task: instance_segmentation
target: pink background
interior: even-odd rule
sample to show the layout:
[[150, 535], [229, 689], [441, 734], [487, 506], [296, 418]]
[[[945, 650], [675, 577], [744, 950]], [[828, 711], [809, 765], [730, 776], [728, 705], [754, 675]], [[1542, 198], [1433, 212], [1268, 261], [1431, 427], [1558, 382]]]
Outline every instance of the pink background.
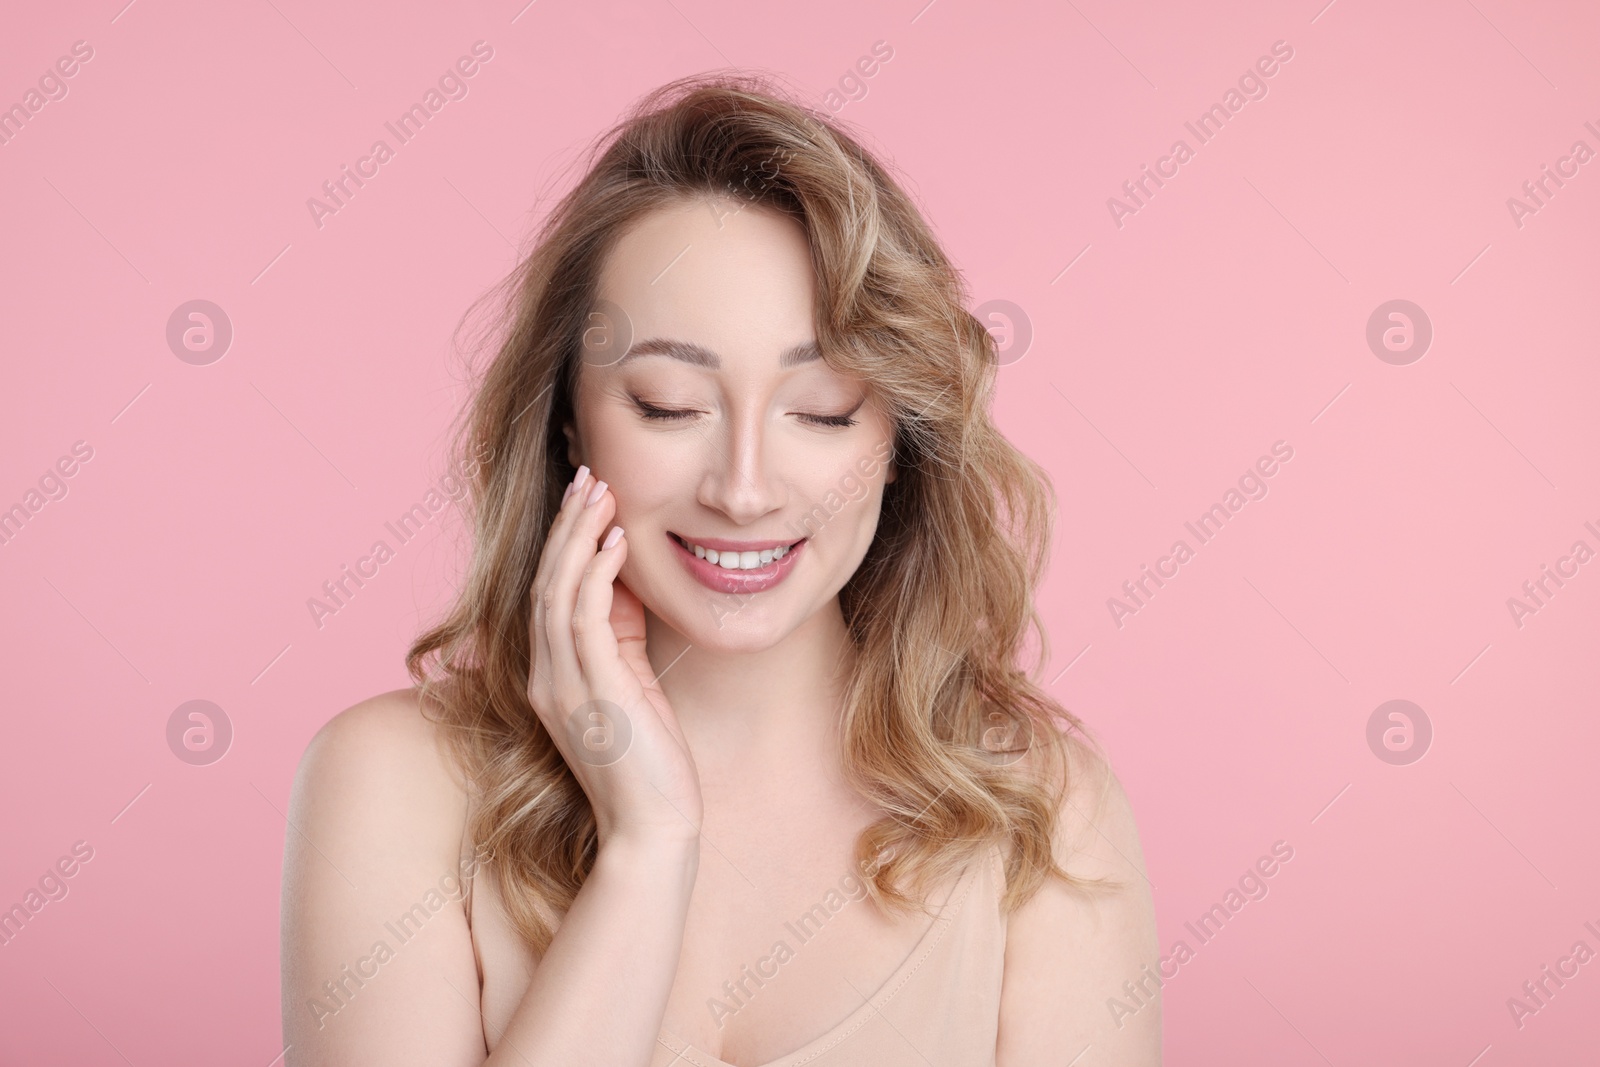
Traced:
[[[80, 839], [95, 853], [0, 954], [0, 1062], [269, 1064], [280, 1052], [277, 904], [289, 780], [306, 740], [339, 709], [402, 684], [406, 641], [447, 602], [459, 527], [441, 515], [319, 630], [305, 604], [440, 478], [446, 422], [464, 397], [449, 334], [470, 301], [512, 265], [518, 242], [573, 175], [574, 154], [642, 92], [677, 75], [731, 64], [779, 72], [816, 103], [881, 39], [894, 51], [838, 113], [897, 167], [981, 301], [1014, 301], [1034, 331], [1001, 369], [997, 413], [1009, 435], [1051, 471], [1061, 503], [1053, 564], [1039, 603], [1051, 635], [1050, 689], [1103, 737], [1138, 812], [1165, 950], [1182, 937], [1196, 953], [1164, 990], [1171, 1063], [1575, 1064], [1600, 1045], [1600, 962], [1590, 962], [1519, 1029], [1505, 1002], [1600, 924], [1595, 711], [1600, 562], [1590, 561], [1519, 627], [1506, 602], [1600, 523], [1596, 275], [1600, 160], [1590, 161], [1519, 227], [1506, 202], [1581, 139], [1600, 151], [1596, 9], [1574, 2], [1115, 4], [821, 3], [783, 10], [728, 3], [242, 4], [112, 2], [19, 8], [0, 35], [0, 105], [10, 106], [81, 39], [95, 54], [0, 152], [4, 215], [0, 508], [18, 503], [78, 440], [94, 454], [0, 552], [7, 685], [0, 762], [0, 907], [15, 903]], [[403, 111], [480, 38], [495, 51], [456, 99], [319, 230], [305, 205]], [[220, 304], [236, 331], [225, 357], [204, 367], [178, 360], [164, 337], [169, 315], [193, 298]], [[167, 747], [168, 716], [193, 698], [217, 702], [235, 731], [225, 759], [193, 767]], [[1420, 304], [1435, 334], [1422, 359], [1394, 366], [1367, 347], [1367, 318], [1393, 298]], [[1424, 759], [1394, 766], [1368, 748], [1367, 719], [1391, 698], [1419, 704], [1434, 728]], [[1208, 945], [1184, 930], [1280, 839], [1295, 855]], [[1295, 453], [1208, 545], [1185, 528], [1280, 439]], [[1280, 39], [1294, 53], [1209, 144], [1184, 130]], [[1196, 155], [1119, 228], [1106, 202], [1182, 136]], [[1119, 628], [1106, 602], [1181, 537], [1196, 555]]]

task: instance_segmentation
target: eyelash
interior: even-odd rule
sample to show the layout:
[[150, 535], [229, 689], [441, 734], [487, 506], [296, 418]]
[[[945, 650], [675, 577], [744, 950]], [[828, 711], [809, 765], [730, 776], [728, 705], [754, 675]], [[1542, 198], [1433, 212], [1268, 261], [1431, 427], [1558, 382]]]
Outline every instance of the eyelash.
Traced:
[[[675, 421], [696, 414], [690, 410], [664, 409], [655, 407], [635, 398], [635, 403], [643, 417], [650, 420]], [[858, 420], [848, 415], [825, 415], [804, 414], [800, 416], [821, 425], [834, 428], [844, 428], [856, 425]]]

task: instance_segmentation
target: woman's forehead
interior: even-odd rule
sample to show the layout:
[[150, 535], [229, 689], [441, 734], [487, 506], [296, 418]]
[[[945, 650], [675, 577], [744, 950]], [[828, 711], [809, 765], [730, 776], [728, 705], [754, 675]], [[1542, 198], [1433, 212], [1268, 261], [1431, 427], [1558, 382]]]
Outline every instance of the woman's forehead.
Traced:
[[734, 214], [714, 214], [704, 201], [678, 203], [652, 212], [629, 228], [615, 246], [602, 269], [584, 337], [585, 363], [609, 368], [674, 366], [709, 371], [787, 372], [807, 365], [826, 369], [815, 347], [815, 279], [805, 233], [791, 218], [751, 205]]

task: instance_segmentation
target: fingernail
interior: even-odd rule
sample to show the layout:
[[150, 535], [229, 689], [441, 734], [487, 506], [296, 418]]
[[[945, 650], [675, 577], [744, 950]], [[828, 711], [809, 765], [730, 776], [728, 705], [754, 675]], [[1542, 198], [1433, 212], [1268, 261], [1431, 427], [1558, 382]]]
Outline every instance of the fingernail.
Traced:
[[611, 530], [604, 540], [601, 547], [602, 551], [609, 549], [620, 539], [623, 534], [623, 529], [619, 526], [613, 526]]
[[589, 472], [589, 468], [585, 465], [580, 465], [571, 484], [574, 489], [582, 485]]
[[562, 500], [563, 504], [571, 494], [573, 490], [573, 485], [569, 483], [569, 484], [564, 491]]
[[585, 507], [591, 506], [599, 500], [604, 493], [608, 484], [604, 481], [598, 481], [591, 491], [585, 503]]

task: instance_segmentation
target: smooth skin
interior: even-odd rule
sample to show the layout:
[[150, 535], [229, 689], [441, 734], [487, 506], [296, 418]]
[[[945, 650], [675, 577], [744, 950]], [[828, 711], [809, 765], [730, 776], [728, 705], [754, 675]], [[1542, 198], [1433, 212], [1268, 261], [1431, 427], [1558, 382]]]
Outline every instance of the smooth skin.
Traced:
[[[663, 1027], [732, 1064], [764, 1064], [800, 1047], [860, 1003], [854, 990], [876, 988], [920, 935], [927, 917], [890, 921], [853, 904], [773, 987], [719, 1027], [706, 1020], [705, 1004], [726, 977], [770, 947], [775, 927], [849, 867], [855, 835], [877, 817], [840, 778], [837, 723], [852, 651], [836, 595], [866, 554], [893, 466], [878, 460], [893, 428], [868, 388], [815, 359], [782, 366], [780, 354], [813, 339], [814, 280], [804, 230], [778, 213], [711, 198], [657, 210], [621, 238], [600, 279], [600, 295], [625, 312], [632, 339], [685, 341], [716, 355], [714, 367], [661, 354], [587, 360], [578, 375], [574, 424], [565, 427], [571, 463], [588, 468], [563, 502], [529, 590], [529, 632], [537, 663], [528, 696], [595, 808], [600, 845], [596, 864], [541, 959], [475, 911], [477, 952], [456, 881], [467, 803], [465, 783], [412, 689], [381, 694], [341, 712], [310, 741], [292, 786], [283, 893], [283, 1006], [287, 1065], [648, 1065]], [[1149, 1066], [1160, 1062], [1160, 1004], [1115, 1023], [1106, 1001], [1158, 960], [1153, 907], [1131, 808], [1111, 769], [1075, 745], [1077, 769], [1056, 845], [1069, 872], [1120, 879], [1122, 890], [1086, 896], [1051, 882], [1009, 918], [996, 1065]], [[705, 588], [684, 569], [668, 534], [753, 540], [804, 536], [798, 519], [822, 501], [839, 501], [782, 584], [761, 594], [734, 596]], [[623, 758], [597, 761], [569, 712], [597, 700], [627, 727]], [[425, 917], [403, 943], [389, 929], [406, 912]]]

